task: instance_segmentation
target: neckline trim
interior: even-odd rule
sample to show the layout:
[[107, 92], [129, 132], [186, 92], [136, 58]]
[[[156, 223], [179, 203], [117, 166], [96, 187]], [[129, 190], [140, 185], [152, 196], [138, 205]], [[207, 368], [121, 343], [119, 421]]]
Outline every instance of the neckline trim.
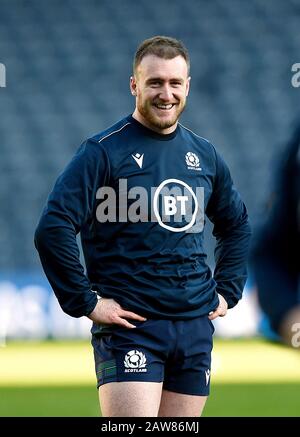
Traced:
[[179, 129], [179, 122], [177, 125], [176, 129], [172, 132], [169, 134], [160, 134], [145, 126], [134, 118], [131, 113], [127, 118], [127, 120], [148, 136], [149, 136], [160, 141], [168, 141], [176, 137]]

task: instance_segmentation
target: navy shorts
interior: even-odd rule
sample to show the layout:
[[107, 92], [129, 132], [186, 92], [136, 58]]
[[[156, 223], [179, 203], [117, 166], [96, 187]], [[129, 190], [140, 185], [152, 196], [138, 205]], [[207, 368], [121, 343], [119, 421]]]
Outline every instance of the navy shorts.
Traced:
[[213, 345], [212, 339], [214, 331], [214, 327], [207, 315], [188, 320], [180, 321], [149, 319], [143, 322], [130, 320], [137, 327], [132, 329], [125, 328], [118, 325], [107, 325], [110, 329], [106, 332], [92, 336], [92, 343], [94, 350], [95, 365], [97, 380], [97, 387], [109, 382], [132, 381], [155, 382], [163, 382], [163, 388], [170, 391], [186, 394], [207, 396], [209, 394], [211, 361], [211, 353]]

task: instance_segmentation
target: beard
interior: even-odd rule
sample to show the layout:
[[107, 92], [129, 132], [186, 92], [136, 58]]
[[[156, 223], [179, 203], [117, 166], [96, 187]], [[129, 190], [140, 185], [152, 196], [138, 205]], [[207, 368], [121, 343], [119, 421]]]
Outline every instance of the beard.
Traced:
[[155, 108], [153, 105], [159, 102], [155, 102], [145, 101], [144, 102], [138, 101], [137, 104], [137, 108], [140, 113], [148, 124], [158, 129], [165, 129], [170, 128], [175, 125], [179, 118], [181, 114], [184, 110], [186, 105], [186, 101], [185, 100], [173, 106], [170, 116], [161, 117], [155, 112]]

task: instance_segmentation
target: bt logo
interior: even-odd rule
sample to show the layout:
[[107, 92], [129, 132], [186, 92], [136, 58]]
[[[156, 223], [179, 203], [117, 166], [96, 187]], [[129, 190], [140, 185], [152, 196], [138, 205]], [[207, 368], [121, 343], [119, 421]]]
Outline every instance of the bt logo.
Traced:
[[176, 202], [180, 202], [180, 214], [185, 216], [186, 212], [186, 203], [188, 200], [188, 196], [176, 196], [176, 199], [172, 196], [165, 196], [164, 199], [164, 210], [166, 215], [174, 215], [177, 213], [177, 209]]
[[[160, 226], [173, 232], [181, 232], [186, 231], [194, 226], [199, 208], [199, 205], [197, 197], [190, 186], [189, 186], [184, 182], [177, 179], [167, 179], [158, 186], [154, 194], [153, 201], [153, 210], [156, 218]], [[186, 223], [182, 226], [176, 226], [164, 223], [170, 220], [171, 216], [173, 219], [173, 223], [178, 223], [182, 221], [183, 218]], [[173, 187], [175, 183], [175, 191], [170, 195], [163, 191], [167, 189], [170, 193], [171, 189], [167, 187], [173, 184]], [[162, 200], [162, 215], [159, 211], [159, 199], [160, 195]], [[183, 188], [185, 194], [184, 195], [177, 193]]]

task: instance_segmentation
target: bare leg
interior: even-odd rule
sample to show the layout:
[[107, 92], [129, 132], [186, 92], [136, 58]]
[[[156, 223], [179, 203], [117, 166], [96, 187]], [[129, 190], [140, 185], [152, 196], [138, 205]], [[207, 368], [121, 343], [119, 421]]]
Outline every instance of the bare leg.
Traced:
[[[294, 324], [300, 324], [300, 306], [298, 306], [289, 311], [288, 313], [284, 319], [283, 320], [280, 327], [280, 335], [285, 343], [290, 346], [294, 346], [293, 338], [296, 339], [296, 337], [297, 333], [293, 329], [293, 324], [299, 331], [299, 325], [298, 327]], [[299, 333], [298, 336], [298, 340], [297, 344], [299, 341]]]
[[143, 382], [127, 381], [125, 382], [113, 382], [102, 385], [99, 389], [99, 400], [103, 417], [157, 417], [161, 398], [162, 388], [162, 383], [150, 382]]
[[190, 395], [179, 393], [172, 392], [167, 390], [163, 390], [162, 395], [161, 402], [158, 415], [160, 417], [197, 417], [201, 416], [204, 407], [208, 396], [202, 396]]

